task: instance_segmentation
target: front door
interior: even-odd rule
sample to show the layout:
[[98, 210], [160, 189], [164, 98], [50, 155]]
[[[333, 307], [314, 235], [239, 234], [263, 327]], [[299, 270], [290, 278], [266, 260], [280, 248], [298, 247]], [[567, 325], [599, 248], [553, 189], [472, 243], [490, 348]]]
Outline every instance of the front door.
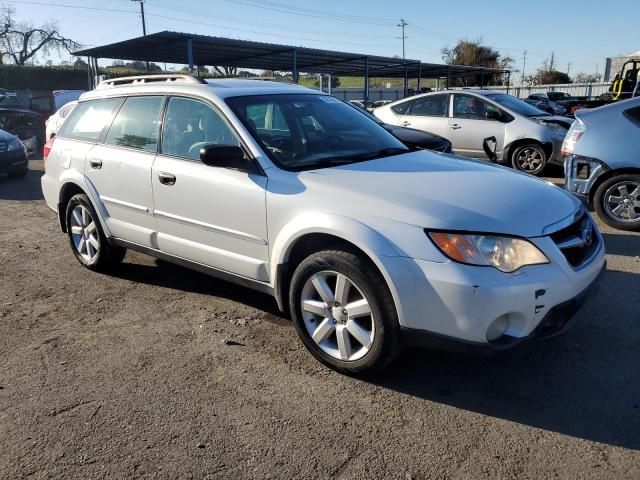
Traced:
[[452, 112], [448, 122], [450, 133], [448, 138], [452, 141], [454, 153], [477, 158], [487, 158], [483, 148], [483, 140], [489, 137], [495, 137], [497, 142], [496, 152], [500, 158], [504, 143], [505, 124], [494, 118], [502, 116], [502, 111], [491, 103], [474, 95], [454, 93], [452, 104]]
[[268, 281], [268, 251], [265, 201], [267, 178], [263, 176], [226, 168], [207, 166], [200, 161], [199, 154], [201, 147], [208, 144], [239, 144], [237, 138], [220, 113], [210, 105], [198, 100], [181, 97], [171, 97], [168, 104], [164, 123], [161, 150], [154, 163], [152, 177], [153, 193], [158, 230], [158, 247], [165, 253], [248, 278]]
[[94, 186], [102, 203], [107, 211], [106, 222], [111, 234], [115, 237], [148, 247], [155, 247], [156, 222], [153, 216], [153, 198], [151, 186], [151, 172], [157, 149], [160, 117], [164, 98], [160, 96], [128, 97], [114, 118], [103, 143], [95, 145], [89, 152], [85, 164], [86, 175]]

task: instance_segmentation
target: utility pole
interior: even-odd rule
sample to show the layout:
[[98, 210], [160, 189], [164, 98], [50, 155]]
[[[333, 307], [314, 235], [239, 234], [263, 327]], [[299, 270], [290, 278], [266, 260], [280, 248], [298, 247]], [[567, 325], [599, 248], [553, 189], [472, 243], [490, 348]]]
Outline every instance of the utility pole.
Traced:
[[570, 74], [570, 71], [571, 63], [569, 60], [567, 67], [567, 76], [571, 75]]
[[524, 84], [525, 78], [525, 71], [527, 54], [527, 50], [524, 50], [523, 53], [523, 62], [522, 73], [521, 86], [525, 85]]
[[[146, 29], [146, 25], [144, 9], [144, 0], [130, 0], [140, 4], [140, 8], [141, 14], [142, 24], [143, 36], [147, 35]], [[149, 73], [149, 61], [145, 61], [146, 68], [146, 72]]]
[[400, 37], [396, 37], [402, 40], [402, 58], [404, 61], [405, 57], [405, 41], [407, 37], [405, 34], [405, 27], [409, 25], [408, 24], [404, 19], [400, 19], [400, 23], [396, 26], [401, 27], [402, 31], [402, 36]]

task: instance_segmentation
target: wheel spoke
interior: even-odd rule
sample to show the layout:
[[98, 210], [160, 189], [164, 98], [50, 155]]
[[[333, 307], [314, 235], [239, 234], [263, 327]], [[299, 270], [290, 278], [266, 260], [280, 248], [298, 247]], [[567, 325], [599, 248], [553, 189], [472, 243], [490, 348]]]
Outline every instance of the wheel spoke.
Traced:
[[89, 225], [86, 227], [88, 232], [89, 233], [93, 233], [96, 229], [95, 222], [91, 221]]
[[620, 204], [623, 202], [623, 198], [620, 196], [611, 196], [608, 198], [608, 202], [611, 203], [616, 204]]
[[368, 332], [354, 321], [351, 320], [347, 322], [346, 328], [349, 332], [360, 344], [366, 348], [370, 348], [371, 344], [371, 340], [369, 332]]
[[82, 226], [82, 220], [80, 212], [79, 213], [78, 209], [74, 209], [72, 212], [72, 214], [78, 226]]
[[81, 238], [77, 248], [78, 248], [79, 253], [81, 253], [82, 255], [84, 248], [85, 250], [86, 242], [84, 238]]
[[327, 283], [325, 278], [318, 275], [313, 278], [312, 282], [316, 290], [324, 302], [328, 305], [332, 305], [335, 300], [332, 292]]
[[335, 330], [335, 326], [332, 319], [326, 317], [318, 326], [313, 333], [312, 337], [316, 343], [320, 343], [326, 340]]
[[357, 318], [371, 314], [371, 310], [367, 300], [363, 298], [363, 299], [356, 301], [346, 305], [345, 308], [347, 312], [349, 319]]
[[86, 226], [89, 222], [88, 217], [89, 219], [89, 216], [87, 211], [85, 208], [81, 208], [82, 218], [82, 222], [81, 226], [86, 227]]
[[90, 235], [87, 240], [88, 240], [88, 243], [97, 251], [99, 247], [99, 243], [96, 237], [92, 235]]
[[303, 300], [303, 310], [310, 313], [323, 317], [327, 315], [326, 303], [314, 300]]
[[631, 205], [629, 205], [627, 209], [627, 214], [628, 212], [629, 219], [633, 220], [639, 217], [635, 210], [635, 206]]
[[352, 354], [351, 343], [350, 337], [348, 331], [345, 327], [341, 325], [336, 330], [337, 343], [340, 354], [341, 359], [348, 360]]
[[349, 292], [351, 285], [350, 281], [348, 279], [345, 275], [339, 274], [336, 279], [335, 300], [338, 303], [342, 305], [345, 304], [348, 299]]
[[620, 191], [621, 196], [625, 196], [629, 195], [628, 191], [627, 186], [625, 183], [618, 188], [619, 193]]
[[78, 226], [72, 226], [71, 229], [72, 234], [78, 235], [82, 235], [82, 227]]
[[630, 193], [630, 196], [637, 199], [640, 195], [640, 186], [636, 186], [634, 190]]
[[619, 205], [612, 210], [612, 213], [619, 216], [621, 212], [623, 212], [625, 209], [625, 205], [621, 203]]
[[90, 260], [91, 259], [92, 259], [94, 255], [94, 250], [90, 242], [88, 240], [86, 243], [87, 254]]

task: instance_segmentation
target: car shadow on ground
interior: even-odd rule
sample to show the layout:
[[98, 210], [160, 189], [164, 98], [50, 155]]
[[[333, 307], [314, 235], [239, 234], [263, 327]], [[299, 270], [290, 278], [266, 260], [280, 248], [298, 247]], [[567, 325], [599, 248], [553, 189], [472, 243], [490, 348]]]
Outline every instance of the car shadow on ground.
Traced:
[[[640, 235], [636, 235], [620, 233], [620, 234], [603, 233], [602, 235], [604, 240], [606, 251], [609, 254], [632, 257], [640, 257]], [[640, 290], [637, 295], [640, 297]]]
[[[389, 368], [366, 381], [389, 390], [454, 407], [558, 433], [632, 449], [640, 450], [640, 340], [638, 317], [640, 306], [640, 290], [640, 275], [616, 271], [608, 271], [597, 294], [599, 301], [588, 302], [578, 314], [576, 326], [564, 335], [550, 340], [530, 342], [515, 350], [490, 356], [464, 355], [420, 349], [409, 349]], [[292, 328], [291, 323], [285, 320], [272, 297], [156, 259], [154, 265], [125, 262], [112, 274], [120, 278], [183, 291], [225, 298], [264, 311], [280, 328]]]
[[11, 200], [20, 201], [39, 200], [43, 199], [42, 190], [40, 180], [43, 172], [38, 170], [29, 170], [28, 174], [23, 178], [14, 179], [0, 173], [0, 200]]
[[223, 280], [158, 259], [151, 260], [155, 263], [150, 265], [129, 262], [129, 253], [128, 258], [112, 272], [109, 272], [111, 276], [145, 284], [187, 292], [224, 298], [261, 310], [275, 317], [282, 319], [282, 315], [277, 306], [275, 299], [267, 294], [261, 293], [248, 288], [230, 283]]
[[600, 301], [589, 301], [578, 314], [576, 326], [565, 334], [553, 339], [532, 341], [516, 350], [489, 356], [472, 356], [414, 349], [408, 351], [386, 371], [372, 381], [376, 385], [416, 397], [462, 409], [588, 440], [640, 450], [640, 274], [608, 270], [596, 295]]

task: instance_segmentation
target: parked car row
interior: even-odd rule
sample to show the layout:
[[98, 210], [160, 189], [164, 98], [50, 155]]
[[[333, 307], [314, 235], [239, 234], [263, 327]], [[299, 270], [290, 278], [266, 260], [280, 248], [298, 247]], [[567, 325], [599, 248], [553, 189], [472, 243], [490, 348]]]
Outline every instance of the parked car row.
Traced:
[[[248, 80], [203, 80], [181, 75], [162, 75], [133, 80], [119, 79], [84, 95], [47, 146], [42, 188], [46, 202], [54, 212], [76, 258], [86, 268], [105, 272], [117, 266], [128, 248], [167, 260], [273, 295], [283, 311], [289, 311], [302, 343], [319, 361], [338, 370], [355, 374], [374, 371], [388, 365], [406, 343], [486, 351], [514, 348], [529, 339], [551, 337], [569, 328], [573, 316], [597, 283], [605, 267], [604, 244], [599, 231], [576, 197], [547, 182], [485, 162], [420, 149], [410, 150], [387, 126], [340, 100], [310, 89]], [[498, 141], [501, 157], [512, 158], [513, 136], [507, 129], [509, 125], [538, 133], [544, 159], [555, 157], [556, 132], [535, 116], [527, 117], [512, 100], [465, 92], [421, 96], [396, 104], [406, 117], [440, 108], [445, 131], [482, 129], [484, 137], [500, 125], [504, 132]]]

